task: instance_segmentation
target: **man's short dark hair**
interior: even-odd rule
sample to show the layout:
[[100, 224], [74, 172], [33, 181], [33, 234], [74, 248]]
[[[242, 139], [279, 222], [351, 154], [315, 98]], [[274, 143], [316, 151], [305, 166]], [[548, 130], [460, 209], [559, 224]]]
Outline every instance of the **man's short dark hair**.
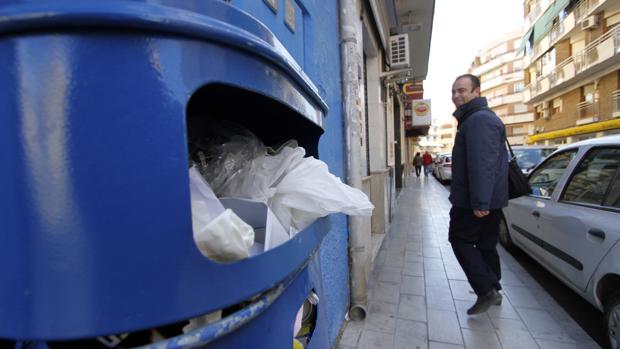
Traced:
[[472, 85], [472, 91], [479, 87], [480, 87], [480, 79], [476, 76], [472, 74], [464, 74], [462, 75], [457, 77], [456, 80], [463, 78], [467, 78], [471, 81]]

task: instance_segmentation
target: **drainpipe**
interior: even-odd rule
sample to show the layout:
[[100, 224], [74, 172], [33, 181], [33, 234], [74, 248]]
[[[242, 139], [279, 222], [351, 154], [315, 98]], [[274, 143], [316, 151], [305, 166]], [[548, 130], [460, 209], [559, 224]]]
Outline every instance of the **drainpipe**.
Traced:
[[[361, 56], [358, 52], [362, 49], [362, 38], [357, 35], [361, 33], [360, 15], [356, 4], [358, 0], [340, 0], [340, 17], [342, 88], [342, 98], [345, 128], [347, 163], [347, 183], [355, 188], [362, 189], [361, 161], [362, 123], [362, 101], [360, 97], [360, 85], [362, 78], [362, 61]], [[366, 317], [367, 307], [366, 287], [367, 283], [368, 250], [363, 227], [364, 223], [363, 218], [356, 216], [348, 216], [350, 273], [351, 285], [350, 306], [349, 315], [352, 320], [362, 320]]]

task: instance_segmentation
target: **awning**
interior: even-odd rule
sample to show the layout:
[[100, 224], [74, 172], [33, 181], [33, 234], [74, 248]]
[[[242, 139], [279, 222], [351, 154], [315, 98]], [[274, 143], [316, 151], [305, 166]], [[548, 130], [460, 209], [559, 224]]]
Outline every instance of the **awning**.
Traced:
[[517, 53], [518, 53], [524, 50], [527, 45], [528, 41], [530, 41], [530, 39], [532, 35], [534, 27], [531, 27], [523, 37], [520, 45], [517, 51]]
[[533, 43], [535, 44], [539, 42], [551, 29], [553, 24], [553, 20], [569, 5], [570, 0], [556, 0], [544, 13], [536, 22], [533, 27]]

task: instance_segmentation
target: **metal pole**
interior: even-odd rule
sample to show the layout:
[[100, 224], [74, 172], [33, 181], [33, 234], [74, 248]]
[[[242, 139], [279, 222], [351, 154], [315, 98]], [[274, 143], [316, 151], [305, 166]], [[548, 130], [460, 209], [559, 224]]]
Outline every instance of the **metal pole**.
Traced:
[[[361, 157], [361, 145], [363, 140], [362, 129], [362, 108], [363, 102], [360, 95], [360, 84], [362, 80], [362, 58], [360, 53], [362, 49], [361, 24], [359, 11], [355, 0], [340, 0], [340, 18], [342, 85], [342, 98], [345, 127], [347, 162], [347, 178], [348, 184], [362, 190]], [[349, 237], [349, 255], [350, 261], [351, 295], [349, 315], [352, 320], [361, 320], [366, 317], [367, 309], [367, 298], [366, 294], [368, 259], [368, 247], [366, 241], [368, 237], [364, 236], [363, 218], [351, 215], [348, 219]]]

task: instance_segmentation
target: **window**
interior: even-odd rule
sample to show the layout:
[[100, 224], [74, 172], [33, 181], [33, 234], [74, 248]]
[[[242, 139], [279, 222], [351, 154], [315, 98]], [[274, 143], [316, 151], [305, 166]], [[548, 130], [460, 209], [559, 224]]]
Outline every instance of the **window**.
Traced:
[[615, 179], [612, 184], [608, 193], [605, 200], [604, 205], [607, 206], [618, 208], [620, 208], [620, 174], [617, 173]]
[[537, 196], [550, 197], [552, 194], [558, 182], [564, 173], [569, 164], [574, 157], [577, 151], [575, 148], [555, 155], [547, 160], [538, 168], [533, 172], [529, 178], [529, 183], [532, 188], [532, 193]]
[[[589, 204], [598, 205], [603, 204], [611, 184], [616, 177], [620, 163], [620, 148], [595, 148], [586, 155], [574, 172], [570, 180], [562, 197], [562, 201], [566, 201]], [[611, 206], [618, 203], [618, 188], [616, 188], [614, 193], [611, 189], [607, 202], [611, 203]]]
[[582, 101], [586, 101], [592, 103], [593, 103], [594, 99], [594, 94], [595, 90], [594, 88], [594, 84], [589, 84], [582, 87]]
[[542, 76], [546, 76], [553, 72], [555, 68], [556, 57], [555, 56], [555, 48], [552, 49], [544, 54], [540, 61], [541, 61], [542, 65]]
[[513, 85], [514, 87], [514, 92], [520, 92], [524, 91], [524, 83], [522, 82], [518, 82]]
[[[513, 70], [514, 72], [518, 72], [523, 70], [523, 62], [522, 60], [518, 60], [513, 62]], [[517, 43], [515, 47], [519, 47], [520, 43], [518, 45]]]
[[528, 110], [528, 106], [524, 104], [514, 104], [513, 107], [514, 113], [526, 113]]
[[551, 101], [550, 102], [551, 115], [554, 115], [562, 112], [562, 104], [563, 106], [562, 99], [560, 98], [556, 98]]

